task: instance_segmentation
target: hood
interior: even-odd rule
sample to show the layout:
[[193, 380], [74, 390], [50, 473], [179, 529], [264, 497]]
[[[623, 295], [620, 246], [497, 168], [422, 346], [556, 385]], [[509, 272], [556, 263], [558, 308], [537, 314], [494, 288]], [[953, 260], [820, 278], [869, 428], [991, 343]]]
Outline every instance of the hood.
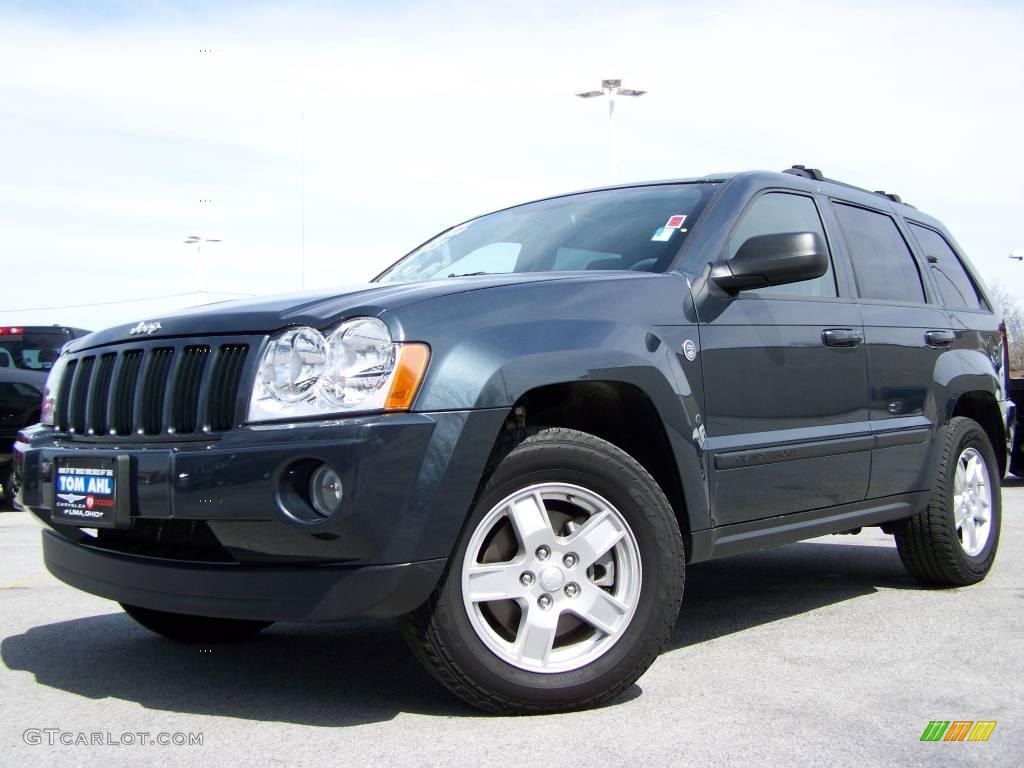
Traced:
[[139, 340], [188, 336], [273, 333], [288, 326], [306, 325], [322, 329], [346, 317], [366, 315], [375, 317], [388, 310], [427, 299], [501, 286], [581, 277], [579, 273], [562, 272], [471, 276], [467, 277], [405, 283], [372, 283], [325, 291], [296, 293], [207, 304], [165, 315], [141, 318], [136, 322], [99, 331], [72, 342], [69, 348], [75, 351], [103, 345]]

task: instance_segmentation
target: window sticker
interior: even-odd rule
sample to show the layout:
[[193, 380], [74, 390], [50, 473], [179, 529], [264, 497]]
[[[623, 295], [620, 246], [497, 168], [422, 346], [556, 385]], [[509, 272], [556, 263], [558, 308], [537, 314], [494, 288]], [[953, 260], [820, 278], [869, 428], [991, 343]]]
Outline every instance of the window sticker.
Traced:
[[665, 242], [670, 240], [675, 231], [676, 230], [668, 227], [661, 227], [656, 230], [651, 238], [651, 241], [661, 242]]
[[668, 220], [664, 228], [677, 229], [681, 228], [687, 217], [686, 215], [672, 215]]

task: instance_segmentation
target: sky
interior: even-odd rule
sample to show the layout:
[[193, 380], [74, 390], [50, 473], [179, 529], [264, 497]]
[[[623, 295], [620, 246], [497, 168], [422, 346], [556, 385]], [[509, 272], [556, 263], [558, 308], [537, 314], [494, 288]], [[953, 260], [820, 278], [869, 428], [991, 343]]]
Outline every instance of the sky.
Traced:
[[[336, 3], [0, 2], [0, 325], [60, 323], [91, 329], [155, 318], [174, 309], [240, 295], [258, 295], [362, 283], [437, 231], [485, 211], [539, 197], [609, 183], [807, 164], [849, 184], [890, 191], [945, 222], [987, 280], [1024, 298], [1024, 264], [1007, 256], [1024, 245], [1024, 4], [1017, 2], [656, 2], [419, 2]], [[605, 103], [573, 97], [612, 76], [649, 93], [620, 103], [617, 113], [619, 179], [610, 178]], [[222, 241], [198, 248], [183, 243], [189, 233]]]

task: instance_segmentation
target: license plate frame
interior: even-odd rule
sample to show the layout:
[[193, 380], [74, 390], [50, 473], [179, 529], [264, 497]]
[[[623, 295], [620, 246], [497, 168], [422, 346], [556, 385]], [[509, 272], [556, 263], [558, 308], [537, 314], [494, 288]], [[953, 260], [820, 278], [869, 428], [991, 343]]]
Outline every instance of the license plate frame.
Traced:
[[130, 473], [130, 457], [126, 455], [100, 456], [94, 455], [56, 455], [53, 460], [53, 491], [51, 511], [51, 519], [54, 523], [89, 528], [128, 528], [131, 522]]

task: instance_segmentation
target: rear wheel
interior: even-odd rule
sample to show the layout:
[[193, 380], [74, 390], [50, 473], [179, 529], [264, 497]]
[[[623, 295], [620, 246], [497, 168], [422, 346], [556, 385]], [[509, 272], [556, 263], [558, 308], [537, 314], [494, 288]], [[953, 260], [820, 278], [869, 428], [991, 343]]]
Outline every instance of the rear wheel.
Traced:
[[900, 522], [894, 530], [900, 556], [909, 572], [922, 583], [940, 586], [965, 586], [982, 581], [992, 567], [998, 546], [1001, 518], [1000, 481], [995, 454], [987, 435], [978, 423], [970, 419], [957, 416], [947, 426], [935, 484], [928, 507], [916, 516]]
[[208, 617], [173, 613], [135, 606], [121, 603], [122, 607], [128, 615], [141, 625], [151, 631], [173, 640], [185, 643], [217, 643], [242, 641], [251, 637], [272, 624], [271, 622]]
[[546, 429], [527, 438], [506, 456], [494, 471], [468, 521], [445, 578], [428, 603], [406, 618], [406, 635], [415, 652], [441, 682], [467, 702], [486, 711], [545, 712], [594, 706], [615, 697], [631, 685], [650, 666], [675, 624], [683, 588], [683, 546], [673, 510], [656, 482], [637, 462], [611, 444], [590, 435], [567, 429]]

